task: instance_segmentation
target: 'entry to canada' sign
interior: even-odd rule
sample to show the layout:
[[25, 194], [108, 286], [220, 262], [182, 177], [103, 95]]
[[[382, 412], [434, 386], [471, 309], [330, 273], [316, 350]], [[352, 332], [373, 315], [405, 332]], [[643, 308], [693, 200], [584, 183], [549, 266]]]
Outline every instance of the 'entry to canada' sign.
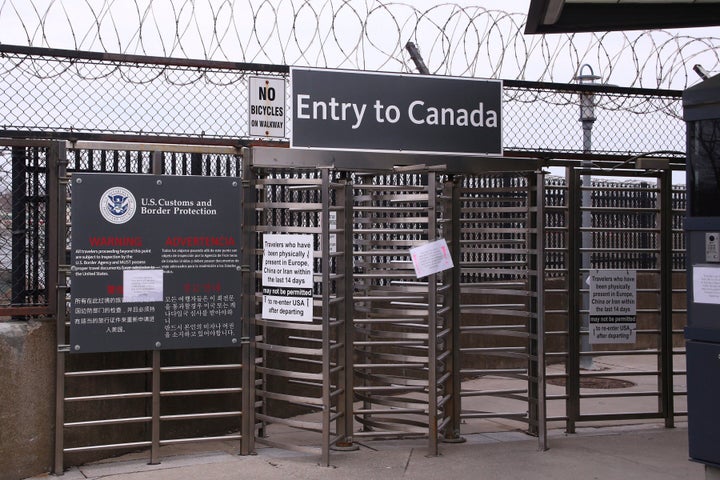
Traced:
[[484, 79], [379, 73], [293, 67], [291, 71], [292, 115], [291, 146], [304, 148], [373, 151], [416, 152], [474, 155], [502, 155], [502, 107], [503, 87], [501, 81]]

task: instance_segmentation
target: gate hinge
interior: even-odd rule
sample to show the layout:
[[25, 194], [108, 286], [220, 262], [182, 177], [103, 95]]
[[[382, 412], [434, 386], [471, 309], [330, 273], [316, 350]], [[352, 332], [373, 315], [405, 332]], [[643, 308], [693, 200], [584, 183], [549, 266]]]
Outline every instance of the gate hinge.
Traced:
[[69, 353], [71, 349], [70, 345], [58, 345], [57, 350], [60, 353]]

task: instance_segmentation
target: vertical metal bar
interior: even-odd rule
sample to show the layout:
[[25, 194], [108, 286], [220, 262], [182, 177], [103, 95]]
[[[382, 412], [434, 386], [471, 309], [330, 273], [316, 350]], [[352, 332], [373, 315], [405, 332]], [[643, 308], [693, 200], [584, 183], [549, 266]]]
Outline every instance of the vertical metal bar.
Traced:
[[[43, 235], [41, 238], [41, 214], [40, 207], [41, 203], [47, 202], [47, 190], [43, 196], [40, 189], [41, 166], [40, 157], [40, 148], [33, 148], [32, 163], [29, 173], [31, 173], [30, 182], [32, 190], [29, 204], [31, 205], [30, 216], [30, 225], [31, 231], [28, 237], [30, 252], [29, 293], [28, 299], [35, 304], [47, 301], [47, 289], [44, 298], [41, 294], [41, 285], [47, 286], [46, 278], [48, 274], [47, 268], [45, 268], [45, 277], [41, 283], [41, 267], [47, 267], [47, 249], [41, 249], [41, 242], [47, 241], [47, 221], [42, 231]], [[47, 215], [47, 208], [44, 213]]]
[[322, 210], [321, 215], [321, 244], [322, 306], [322, 371], [323, 382], [322, 389], [323, 402], [322, 419], [322, 464], [326, 466], [330, 465], [330, 434], [332, 407], [332, 399], [331, 392], [332, 380], [331, 375], [330, 326], [330, 284], [329, 237], [330, 181], [330, 172], [328, 168], [320, 168], [322, 178], [321, 193]]
[[11, 305], [23, 305], [26, 300], [26, 226], [27, 220], [26, 216], [27, 200], [27, 164], [26, 147], [13, 146], [11, 154], [12, 172], [11, 184], [12, 194], [12, 218], [11, 222], [12, 234], [11, 252], [12, 258]]
[[[372, 416], [368, 413], [372, 406], [372, 402], [368, 401], [368, 396], [365, 396], [362, 401], [362, 409], [364, 412], [362, 418], [362, 431], [369, 431], [368, 422]], [[368, 212], [363, 210], [363, 207], [372, 205], [372, 194], [369, 194], [367, 200], [362, 200], [362, 193], [359, 193], [358, 204], [359, 215], [367, 217], [372, 216]], [[369, 363], [371, 347], [365, 345], [358, 348], [359, 353], [360, 363]], [[354, 177], [358, 185], [364, 189], [366, 184], [372, 184], [373, 180], [368, 176]], [[358, 378], [359, 387], [366, 387], [370, 383], [368, 379], [365, 375], [360, 375]], [[368, 281], [360, 277], [358, 283], [360, 287], [365, 288]], [[363, 252], [367, 247], [360, 244], [358, 249]], [[355, 312], [355, 306], [353, 303], [353, 321]], [[365, 234], [359, 226], [360, 235]], [[353, 207], [355, 204], [355, 200], [353, 197]], [[354, 226], [352, 231], [355, 235]]]
[[545, 280], [545, 214], [544, 210], [545, 192], [545, 173], [541, 170], [536, 173], [534, 181], [534, 195], [533, 202], [534, 212], [531, 213], [532, 243], [530, 247], [532, 253], [530, 257], [531, 264], [529, 270], [535, 273], [531, 276], [531, 284], [530, 292], [535, 294], [530, 296], [531, 310], [535, 320], [535, 350], [533, 354], [536, 358], [536, 384], [538, 448], [543, 451], [548, 449], [546, 415], [545, 350], [544, 284]]
[[567, 378], [566, 385], [566, 413], [567, 417], [566, 426], [567, 433], [575, 433], [575, 425], [580, 413], [579, 389], [580, 381], [580, 307], [580, 257], [579, 244], [580, 232], [578, 219], [580, 218], [580, 200], [578, 174], [574, 169], [568, 169], [566, 173], [568, 186], [567, 193], [568, 217], [567, 241], [568, 309], [568, 353], [566, 369]]
[[[428, 278], [428, 415], [429, 455], [439, 455], [438, 442], [437, 371], [437, 287], [438, 274], [430, 274]], [[428, 211], [428, 241], [432, 242], [437, 239], [437, 197], [436, 174], [428, 171], [427, 177]]]
[[[151, 453], [150, 464], [155, 465], [160, 463], [159, 455], [160, 443], [160, 394], [161, 354], [160, 350], [156, 349], [152, 351], [152, 390], [151, 425]], [[153, 175], [161, 175], [163, 172], [163, 153], [159, 151], [153, 151], [151, 159], [152, 163], [151, 167]]]
[[[64, 401], [65, 379], [65, 358], [66, 352], [59, 351], [59, 345], [56, 355], [56, 394], [55, 409], [56, 413], [55, 424], [55, 436], [54, 469], [53, 473], [56, 475], [62, 475], [64, 471]], [[66, 290], [63, 285], [62, 291]], [[62, 328], [64, 329], [64, 318]], [[57, 322], [60, 323], [60, 317]]]
[[[637, 268], [642, 269], [648, 269], [657, 268], [657, 264], [653, 262], [654, 255], [646, 250], [651, 247], [650, 239], [651, 233], [644, 230], [651, 227], [654, 223], [653, 214], [642, 212], [638, 216], [638, 221], [640, 230], [639, 246], [642, 252], [640, 256], [640, 260]], [[648, 209], [653, 207], [650, 189], [651, 187], [648, 182], [640, 182], [641, 189], [639, 192], [639, 201], [641, 209]], [[659, 196], [656, 200], [656, 205], [662, 201], [662, 192], [659, 192]], [[662, 223], [663, 215], [661, 211], [659, 219]], [[660, 187], [662, 190], [662, 180], [658, 178], [658, 182], [661, 183]]]
[[[66, 189], [61, 191], [58, 176], [58, 166], [60, 162], [60, 154], [66, 155], [64, 142], [61, 149], [57, 144], [48, 148], [46, 161], [47, 177], [47, 190], [48, 202], [46, 216], [46, 247], [48, 263], [46, 269], [46, 294], [50, 312], [57, 312], [58, 305], [65, 304], [64, 300], [60, 302], [56, 291], [59, 278], [56, 274], [61, 258], [62, 263], [66, 263], [66, 246], [61, 250], [58, 242], [60, 236], [65, 244], [65, 227]], [[63, 165], [67, 163], [67, 158], [62, 158]], [[62, 205], [62, 219], [60, 215], [60, 205]], [[62, 203], [59, 199], [62, 194]], [[67, 184], [65, 178], [65, 189]]]
[[450, 389], [448, 393], [451, 397], [449, 405], [450, 424], [445, 436], [445, 441], [465, 441], [461, 436], [461, 415], [462, 409], [461, 386], [461, 376], [462, 358], [460, 340], [461, 275], [462, 271], [461, 265], [462, 257], [460, 237], [461, 233], [461, 222], [460, 218], [461, 204], [461, 191], [463, 178], [459, 176], [453, 176], [450, 195], [451, 231], [450, 248], [453, 261], [451, 300], [452, 304], [451, 319], [451, 332], [448, 347], [451, 352], [451, 359], [450, 368], [451, 372]]
[[247, 455], [254, 452], [255, 426], [255, 283], [254, 279], [256, 263], [255, 257], [256, 243], [254, 203], [256, 191], [254, 174], [252, 168], [252, 151], [247, 148], [242, 148], [242, 204], [241, 208], [242, 216], [241, 222], [243, 235], [242, 248], [242, 336], [245, 340], [242, 350], [242, 412], [241, 455]]
[[538, 326], [537, 297], [532, 296], [533, 291], [537, 294], [539, 272], [537, 270], [537, 221], [536, 217], [537, 211], [537, 187], [535, 175], [527, 174], [526, 178], [527, 182], [526, 192], [527, 196], [526, 213], [526, 247], [528, 251], [527, 263], [528, 275], [528, 290], [531, 294], [527, 306], [529, 315], [528, 324], [528, 352], [527, 365], [528, 371], [527, 380], [528, 402], [528, 433], [537, 436], [540, 444], [539, 411], [539, 381], [540, 371], [538, 349], [541, 333]]
[[164, 171], [163, 153], [155, 150], [152, 154], [152, 171], [154, 175], [163, 175]]
[[[587, 278], [587, 271], [592, 268], [592, 252], [594, 236], [592, 229], [593, 223], [593, 216], [591, 208], [593, 206], [592, 175], [588, 172], [591, 165], [591, 161], [583, 161], [583, 173], [580, 188], [581, 193], [579, 199], [579, 203], [584, 209], [579, 210], [581, 221], [580, 227], [584, 228], [584, 230], [579, 230], [579, 238], [581, 239], [580, 248], [587, 249], [584, 251], [580, 250], [580, 257], [581, 261], [579, 266], [583, 273], [581, 278]], [[580, 352], [589, 352], [592, 348], [587, 334], [580, 334]], [[591, 369], [593, 365], [593, 356], [581, 355], [579, 359], [580, 368]], [[578, 307], [583, 310], [589, 310], [589, 293], [582, 293], [580, 296], [581, 302]], [[578, 318], [581, 322], [582, 330], [589, 330], [589, 315], [584, 314], [580, 314]], [[579, 285], [582, 289], [585, 285], [579, 277]], [[590, 129], [583, 131], [590, 136]]]
[[151, 433], [151, 456], [149, 464], [152, 465], [160, 464], [160, 420], [160, 377], [161, 365], [160, 350], [153, 350], [152, 355], [152, 410]]
[[198, 153], [192, 153], [190, 160], [191, 165], [190, 166], [190, 174], [193, 175], [198, 175], [198, 176], [203, 174], [202, 169], [202, 154]]
[[338, 259], [338, 269], [342, 269], [343, 281], [338, 293], [343, 299], [342, 306], [338, 307], [343, 309], [343, 319], [341, 339], [344, 343], [344, 366], [339, 383], [344, 390], [339, 401], [343, 414], [337, 429], [348, 449], [353, 441], [353, 392], [354, 384], [353, 379], [354, 371], [353, 324], [352, 320], [353, 304], [353, 238], [352, 231], [353, 227], [352, 218], [353, 201], [352, 196], [352, 184], [346, 173], [344, 188], [338, 194], [342, 200], [337, 203], [344, 208], [338, 213], [337, 226], [342, 225], [342, 233], [338, 234], [339, 239], [338, 246], [343, 249], [342, 254]]
[[[56, 279], [52, 284], [57, 287], [55, 292], [56, 338], [57, 342], [56, 363], [55, 400], [55, 433], [54, 474], [62, 476], [64, 469], [64, 408], [66, 353], [60, 346], [67, 344], [66, 333], [66, 309], [67, 275], [69, 267], [66, 263], [67, 240], [66, 219], [66, 212], [67, 204], [66, 200], [68, 179], [66, 171], [67, 163], [66, 147], [64, 142], [56, 142], [50, 145], [48, 156], [48, 170], [49, 192], [51, 200], [49, 214], [52, 224], [50, 228], [51, 234], [48, 245], [54, 252], [55, 266], [51, 260], [51, 272], [55, 272]], [[52, 297], [52, 290], [48, 291]]]
[[662, 171], [658, 181], [660, 185], [659, 199], [660, 211], [660, 226], [661, 244], [660, 273], [661, 283], [660, 287], [661, 309], [661, 355], [660, 360], [661, 381], [660, 390], [662, 398], [661, 403], [661, 410], [664, 415], [665, 425], [668, 429], [674, 427], [674, 393], [673, 350], [673, 279], [672, 250], [673, 228], [672, 222], [673, 218], [672, 203], [672, 173], [669, 169]]

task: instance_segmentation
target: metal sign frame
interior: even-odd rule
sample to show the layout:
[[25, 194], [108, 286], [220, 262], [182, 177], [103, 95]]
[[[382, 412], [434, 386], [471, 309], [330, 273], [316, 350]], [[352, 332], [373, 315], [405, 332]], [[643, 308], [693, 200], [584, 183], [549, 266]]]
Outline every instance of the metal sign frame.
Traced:
[[70, 329], [71, 353], [239, 346], [241, 327], [238, 316], [242, 293], [240, 287], [240, 209], [241, 188], [238, 180], [230, 177], [193, 177], [90, 173], [73, 175], [71, 281], [74, 287], [71, 292]]
[[292, 121], [291, 147], [360, 151], [479, 155], [503, 155], [502, 131], [502, 81], [469, 78], [395, 74], [292, 67], [290, 72]]

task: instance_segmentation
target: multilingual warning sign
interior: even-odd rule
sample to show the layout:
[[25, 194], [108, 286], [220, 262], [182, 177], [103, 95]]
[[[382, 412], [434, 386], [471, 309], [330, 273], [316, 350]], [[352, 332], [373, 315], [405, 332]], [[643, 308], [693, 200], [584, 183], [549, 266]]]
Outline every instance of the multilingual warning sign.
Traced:
[[308, 234], [264, 234], [263, 239], [262, 284], [263, 299], [262, 306], [262, 319], [304, 322], [311, 322], [313, 311], [313, 236]]
[[72, 222], [70, 334], [71, 352], [81, 353], [240, 346], [241, 331], [240, 308], [241, 293], [240, 236], [240, 184], [237, 179], [226, 177], [193, 177], [95, 173], [72, 175]]
[[590, 270], [588, 279], [589, 289], [589, 338], [590, 344], [619, 344], [636, 342], [636, 311], [637, 307], [636, 270]]

